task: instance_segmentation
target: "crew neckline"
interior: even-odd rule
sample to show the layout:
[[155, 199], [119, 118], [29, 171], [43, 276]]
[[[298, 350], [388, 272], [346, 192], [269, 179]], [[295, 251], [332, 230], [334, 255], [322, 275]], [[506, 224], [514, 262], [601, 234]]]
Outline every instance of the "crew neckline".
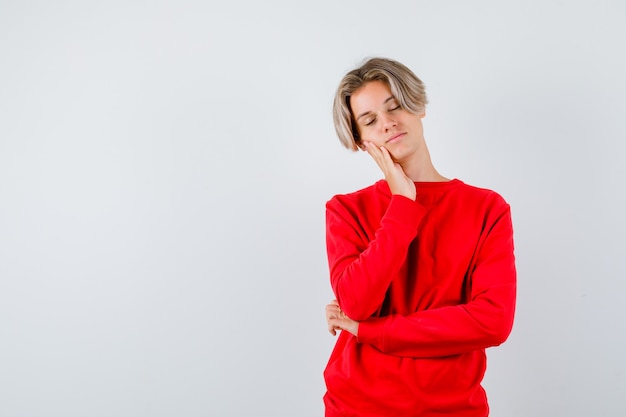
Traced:
[[[414, 182], [416, 186], [418, 195], [420, 191], [429, 190], [442, 189], [451, 187], [456, 186], [462, 184], [462, 181], [456, 178], [454, 178], [447, 181], [423, 182]], [[381, 179], [375, 183], [375, 187], [379, 190], [387, 194], [391, 194], [389, 187], [385, 179]]]
[[414, 181], [414, 182], [416, 186], [425, 187], [431, 187], [446, 186], [460, 183], [461, 182], [458, 178], [454, 178], [447, 181], [438, 181], [426, 182]]

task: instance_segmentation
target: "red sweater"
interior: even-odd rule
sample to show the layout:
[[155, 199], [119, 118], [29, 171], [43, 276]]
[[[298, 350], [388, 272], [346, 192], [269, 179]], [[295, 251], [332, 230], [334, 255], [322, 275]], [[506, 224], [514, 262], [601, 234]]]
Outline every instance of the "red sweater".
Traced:
[[486, 396], [481, 384], [486, 366], [485, 348], [503, 343], [511, 332], [515, 305], [516, 283], [512, 226], [509, 205], [495, 192], [470, 186], [458, 180], [446, 182], [416, 183], [417, 201], [391, 194], [386, 181], [382, 180], [369, 187], [351, 194], [334, 196], [327, 204], [327, 246], [332, 288], [343, 311], [351, 318], [360, 322], [357, 338], [347, 332], [341, 332], [324, 373], [327, 389], [324, 399], [327, 416], [365, 416], [424, 417], [448, 415], [471, 417], [486, 417], [489, 411]]

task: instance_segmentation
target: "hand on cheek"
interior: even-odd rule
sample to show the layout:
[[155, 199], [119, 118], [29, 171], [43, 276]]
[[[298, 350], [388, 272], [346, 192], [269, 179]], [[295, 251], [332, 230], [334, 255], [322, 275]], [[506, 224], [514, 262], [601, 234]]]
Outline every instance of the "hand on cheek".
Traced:
[[368, 141], [363, 141], [363, 145], [365, 149], [377, 164], [383, 173], [392, 193], [398, 195], [402, 195], [413, 200], [416, 198], [416, 190], [414, 182], [409, 178], [407, 176], [399, 163], [393, 161], [391, 154], [384, 146], [378, 146]]

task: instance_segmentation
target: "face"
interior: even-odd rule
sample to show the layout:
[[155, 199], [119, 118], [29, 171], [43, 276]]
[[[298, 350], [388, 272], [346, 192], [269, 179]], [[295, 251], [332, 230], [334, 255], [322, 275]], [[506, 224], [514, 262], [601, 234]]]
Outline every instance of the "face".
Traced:
[[371, 81], [358, 88], [352, 95], [350, 99], [351, 108], [361, 140], [371, 142], [375, 145], [386, 147], [395, 161], [400, 162], [414, 155], [424, 146], [422, 119], [426, 114], [414, 114], [401, 107], [399, 103], [392, 94], [387, 84], [381, 81]]

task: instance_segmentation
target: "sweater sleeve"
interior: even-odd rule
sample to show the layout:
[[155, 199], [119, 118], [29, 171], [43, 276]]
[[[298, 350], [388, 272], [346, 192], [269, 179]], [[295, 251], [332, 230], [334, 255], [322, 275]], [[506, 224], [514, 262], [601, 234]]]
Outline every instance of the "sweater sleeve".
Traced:
[[468, 303], [420, 311], [404, 317], [398, 314], [377, 318], [373, 318], [360, 322], [357, 340], [362, 343], [368, 343], [385, 353], [393, 355], [418, 358], [439, 357], [454, 355], [498, 345], [506, 340], [512, 328], [515, 308], [516, 288], [516, 273], [514, 261], [513, 232], [509, 206], [506, 204], [481, 243], [470, 271], [469, 283], [470, 287]]
[[381, 305], [392, 278], [399, 270], [405, 261], [410, 243], [415, 238], [419, 224], [426, 211], [424, 207], [412, 200], [402, 196], [393, 195], [373, 239], [369, 242], [363, 231], [359, 217], [366, 214], [356, 212], [355, 207], [348, 207], [334, 198], [326, 204], [326, 239], [330, 273], [331, 285], [339, 304], [348, 317], [358, 321], [368, 319]]

